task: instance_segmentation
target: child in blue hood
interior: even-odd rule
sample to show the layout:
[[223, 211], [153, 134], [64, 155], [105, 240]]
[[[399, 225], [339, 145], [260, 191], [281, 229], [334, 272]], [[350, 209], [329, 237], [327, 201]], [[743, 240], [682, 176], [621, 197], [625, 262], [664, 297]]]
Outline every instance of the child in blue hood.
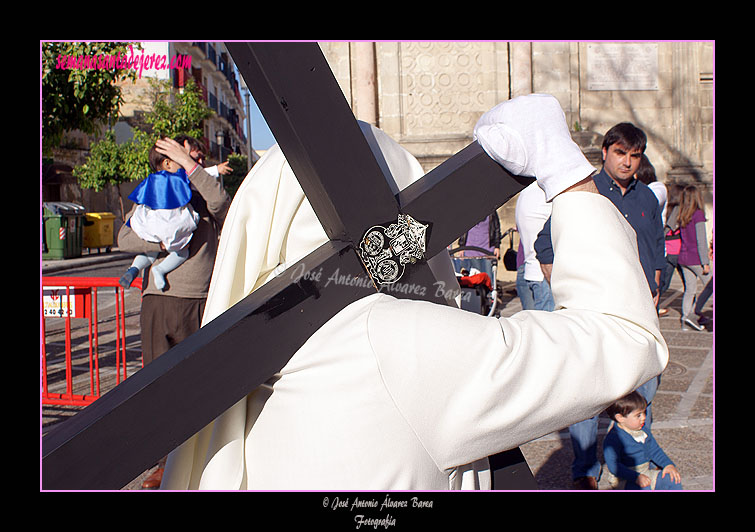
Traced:
[[[189, 250], [188, 245], [199, 220], [199, 216], [190, 205], [192, 194], [190, 182], [184, 169], [172, 160], [159, 153], [153, 145], [149, 155], [149, 162], [153, 172], [144, 179], [128, 197], [138, 205], [134, 213], [127, 223], [141, 239], [151, 242], [158, 242], [168, 255], [161, 263], [152, 268], [153, 280], [157, 289], [164, 290], [166, 286], [166, 275], [178, 267], [188, 258]], [[128, 288], [139, 273], [157, 259], [159, 252], [138, 254], [129, 268], [119, 280], [121, 286]]]

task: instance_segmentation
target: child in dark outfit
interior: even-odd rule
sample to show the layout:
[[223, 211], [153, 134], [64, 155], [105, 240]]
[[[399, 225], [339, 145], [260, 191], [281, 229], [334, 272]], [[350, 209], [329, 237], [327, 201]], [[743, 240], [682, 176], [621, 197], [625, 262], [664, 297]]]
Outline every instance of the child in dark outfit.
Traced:
[[603, 441], [604, 459], [608, 470], [616, 478], [611, 487], [620, 488], [623, 483], [627, 490], [682, 490], [680, 474], [673, 463], [657, 443], [649, 429], [643, 429], [647, 404], [642, 395], [635, 391], [620, 399], [607, 408], [606, 412], [615, 422]]

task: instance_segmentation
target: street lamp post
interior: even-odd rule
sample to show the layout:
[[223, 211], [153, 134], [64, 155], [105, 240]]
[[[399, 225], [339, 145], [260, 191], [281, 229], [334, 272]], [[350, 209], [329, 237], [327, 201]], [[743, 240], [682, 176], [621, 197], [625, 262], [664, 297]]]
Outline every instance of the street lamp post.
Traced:
[[[216, 140], [218, 147], [218, 164], [221, 164], [223, 161], [223, 156], [222, 154], [223, 150], [224, 132], [220, 128], [216, 130]], [[219, 173], [219, 178], [221, 182], [221, 186], [225, 185], [223, 182], [223, 177], [222, 173]]]

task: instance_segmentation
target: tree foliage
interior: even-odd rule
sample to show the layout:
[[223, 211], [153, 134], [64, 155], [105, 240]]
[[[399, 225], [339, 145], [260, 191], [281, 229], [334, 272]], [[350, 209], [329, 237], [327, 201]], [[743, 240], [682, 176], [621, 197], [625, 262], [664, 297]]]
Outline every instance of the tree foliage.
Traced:
[[178, 93], [173, 93], [165, 82], [152, 81], [156, 94], [152, 112], [145, 117], [146, 121], [152, 126], [152, 131], [156, 137], [173, 137], [179, 134], [184, 134], [197, 138], [203, 137], [202, 121], [211, 116], [213, 112], [202, 99], [199, 89], [193, 79], [188, 79], [183, 91]]
[[193, 80], [189, 80], [181, 93], [173, 93], [168, 82], [151, 80], [153, 102], [151, 111], [144, 116], [145, 124], [142, 129], [135, 129], [133, 138], [126, 142], [117, 145], [113, 132], [109, 130], [104, 138], [93, 143], [86, 163], [73, 169], [73, 173], [82, 187], [100, 190], [107, 185], [121, 183], [145, 178], [151, 171], [149, 167], [148, 154], [157, 139], [184, 134], [199, 138], [203, 135], [201, 125], [203, 120], [211, 116], [212, 112], [203, 101], [198, 88]]
[[51, 149], [60, 145], [65, 132], [75, 130], [90, 134], [97, 133], [102, 124], [112, 124], [117, 118], [122, 99], [121, 91], [116, 82], [129, 79], [135, 81], [137, 73], [134, 69], [111, 68], [100, 62], [105, 58], [124, 56], [131, 53], [132, 45], [141, 50], [141, 45], [131, 43], [59, 42], [43, 42], [42, 47], [42, 144], [44, 153], [49, 153]]
[[236, 192], [247, 175], [247, 156], [239, 154], [230, 154], [228, 158], [229, 165], [233, 171], [229, 174], [224, 176], [224, 187], [227, 193], [233, 198]]

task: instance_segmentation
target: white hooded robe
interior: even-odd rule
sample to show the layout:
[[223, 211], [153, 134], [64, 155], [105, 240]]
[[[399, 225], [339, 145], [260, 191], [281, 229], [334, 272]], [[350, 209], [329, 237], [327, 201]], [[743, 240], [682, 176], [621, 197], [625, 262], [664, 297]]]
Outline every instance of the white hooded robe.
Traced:
[[[582, 167], [581, 177], [543, 187], [553, 199], [553, 243], [556, 255], [552, 276], [556, 312], [526, 311], [500, 320], [426, 302], [403, 300], [377, 293], [350, 304], [316, 332], [278, 374], [244, 398], [169, 455], [161, 489], [254, 490], [418, 490], [485, 489], [490, 488], [488, 457], [592, 416], [663, 370], [669, 355], [637, 255], [634, 232], [606, 197], [586, 192], [557, 193], [590, 174], [586, 161], [570, 161], [570, 168]], [[275, 145], [255, 165], [236, 195], [225, 222], [204, 317], [207, 323], [268, 280], [328, 240], [280, 150]], [[425, 173], [413, 157], [378, 129], [361, 124], [374, 150], [379, 148], [400, 189]], [[570, 147], [567, 154], [550, 154], [574, 159], [579, 156]], [[564, 118], [562, 112], [546, 118], [556, 123]]]

